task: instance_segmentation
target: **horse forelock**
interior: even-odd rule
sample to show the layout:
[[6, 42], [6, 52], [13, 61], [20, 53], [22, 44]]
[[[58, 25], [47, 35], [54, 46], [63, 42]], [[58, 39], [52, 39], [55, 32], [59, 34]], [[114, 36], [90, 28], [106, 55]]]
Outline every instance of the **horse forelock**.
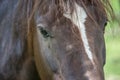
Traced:
[[[35, 6], [37, 6], [33, 9], [39, 8], [40, 6], [44, 7], [42, 6], [48, 6], [52, 4], [57, 5], [54, 7], [58, 7], [58, 11], [57, 9], [58, 13], [59, 11], [64, 12], [66, 12], [69, 7], [69, 9], [72, 14], [73, 10], [75, 10], [75, 3], [74, 5], [75, 2], [79, 4], [85, 8], [85, 10], [87, 10], [86, 7], [88, 6], [92, 6], [97, 8], [97, 11], [99, 11], [107, 16], [106, 11], [110, 13], [111, 13], [111, 6], [109, 2], [109, 0], [50, 0], [52, 1], [48, 0], [36, 0], [35, 2]], [[86, 13], [89, 14], [89, 12]], [[52, 6], [51, 8], [53, 8]]]

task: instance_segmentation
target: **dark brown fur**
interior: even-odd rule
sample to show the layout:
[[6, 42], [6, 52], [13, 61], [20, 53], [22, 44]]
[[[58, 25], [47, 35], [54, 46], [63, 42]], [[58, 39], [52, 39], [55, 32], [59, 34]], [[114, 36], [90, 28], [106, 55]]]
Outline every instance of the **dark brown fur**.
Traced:
[[[56, 25], [60, 24], [59, 21], [60, 20], [66, 20], [62, 17], [61, 17], [64, 12], [65, 12], [66, 4], [68, 1], [71, 6], [70, 8], [71, 10], [71, 15], [74, 10], [74, 2], [76, 2], [83, 6], [90, 18], [98, 25], [103, 21], [102, 16], [103, 16], [107, 17], [106, 12], [107, 9], [110, 12], [109, 10], [111, 9], [109, 4], [109, 0], [17, 0], [12, 0], [11, 2], [8, 0], [0, 0], [0, 80], [40, 80], [38, 73], [39, 72], [36, 68], [34, 57], [34, 51], [33, 40], [35, 28], [36, 24], [34, 19], [36, 11], [40, 10], [41, 15], [42, 14], [45, 14], [47, 11], [49, 6], [52, 5], [51, 10], [55, 10], [50, 14], [54, 14], [55, 17], [52, 20], [49, 15], [50, 19], [48, 22], [51, 26], [52, 25], [50, 21], [49, 23], [50, 20], [53, 21], [58, 20], [58, 22], [56, 21]], [[88, 9], [88, 8], [92, 8], [96, 14], [97, 15], [92, 15]], [[77, 33], [77, 30], [76, 28], [73, 32], [76, 31]], [[88, 22], [86, 22], [86, 24], [91, 24]], [[69, 57], [74, 57], [75, 55], [71, 54], [74, 55]], [[99, 13], [101, 13], [101, 15], [100, 17]], [[66, 23], [60, 22], [64, 24]], [[78, 44], [82, 45], [81, 43]], [[96, 7], [96, 9], [93, 8]], [[77, 71], [76, 68], [75, 71]], [[104, 1], [105, 1], [105, 5], [104, 2]], [[95, 21], [97, 20], [98, 22]], [[71, 21], [66, 21], [69, 22]], [[72, 38], [75, 39], [77, 38]], [[77, 46], [79, 45], [74, 45]], [[77, 65], [79, 64], [74, 64]]]

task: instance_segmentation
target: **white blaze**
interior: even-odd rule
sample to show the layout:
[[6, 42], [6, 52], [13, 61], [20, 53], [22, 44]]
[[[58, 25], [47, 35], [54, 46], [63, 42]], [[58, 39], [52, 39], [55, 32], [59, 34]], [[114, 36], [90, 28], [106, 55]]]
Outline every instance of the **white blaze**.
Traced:
[[[75, 9], [71, 17], [71, 13], [70, 15], [69, 12], [65, 13], [64, 16], [70, 19], [78, 28], [80, 32], [81, 36], [84, 46], [84, 47], [89, 59], [92, 60], [93, 59], [91, 50], [90, 49], [89, 43], [87, 38], [85, 25], [84, 24], [86, 20], [87, 16], [86, 12], [85, 11], [82, 7], [75, 3]], [[69, 11], [69, 10], [68, 9], [68, 11]]]

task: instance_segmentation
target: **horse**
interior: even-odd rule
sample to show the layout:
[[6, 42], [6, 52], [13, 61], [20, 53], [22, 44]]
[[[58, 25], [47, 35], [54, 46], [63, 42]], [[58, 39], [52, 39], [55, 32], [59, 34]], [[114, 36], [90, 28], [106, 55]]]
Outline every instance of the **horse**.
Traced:
[[108, 7], [110, 7], [108, 0], [10, 0], [12, 1], [6, 0], [0, 0], [0, 80], [104, 80], [104, 69], [106, 54], [104, 36], [105, 27], [108, 20], [107, 13]]

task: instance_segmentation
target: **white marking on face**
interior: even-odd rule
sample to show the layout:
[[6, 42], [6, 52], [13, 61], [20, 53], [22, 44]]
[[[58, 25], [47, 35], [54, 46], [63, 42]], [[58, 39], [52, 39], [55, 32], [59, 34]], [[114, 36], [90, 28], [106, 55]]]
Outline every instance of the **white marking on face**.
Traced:
[[93, 73], [92, 73], [89, 71], [88, 70], [85, 74], [86, 77], [90, 79], [88, 80], [95, 80], [95, 77], [93, 77]]
[[[84, 46], [84, 47], [89, 59], [92, 61], [93, 60], [92, 53], [90, 49], [89, 43], [87, 38], [85, 25], [84, 24], [86, 20], [87, 16], [87, 15], [84, 9], [76, 3], [75, 4], [75, 9], [72, 15], [70, 14], [68, 13], [70, 12], [64, 13], [64, 16], [70, 19], [78, 28], [80, 32]], [[68, 11], [69, 11], [69, 10], [68, 9]]]
[[73, 46], [69, 44], [69, 45], [66, 46], [66, 50], [70, 50], [74, 47]]

